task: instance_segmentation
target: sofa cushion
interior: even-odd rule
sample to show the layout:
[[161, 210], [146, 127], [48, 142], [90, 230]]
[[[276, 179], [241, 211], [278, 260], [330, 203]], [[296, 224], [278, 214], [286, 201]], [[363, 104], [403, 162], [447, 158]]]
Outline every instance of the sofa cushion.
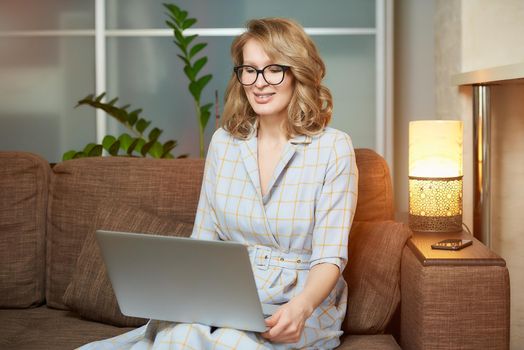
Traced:
[[0, 307], [23, 308], [40, 304], [44, 301], [45, 263], [45, 246], [46, 214], [50, 168], [48, 162], [36, 155], [22, 152], [0, 152]]
[[399, 346], [392, 335], [380, 334], [382, 335], [347, 335], [342, 337], [340, 346], [335, 349], [339, 350], [401, 350], [400, 346]]
[[65, 291], [71, 280], [75, 265], [99, 205], [114, 200], [125, 206], [153, 208], [159, 216], [176, 218], [180, 221], [192, 224], [195, 216], [203, 174], [204, 160], [200, 159], [175, 159], [177, 160], [121, 157], [94, 157], [71, 160], [57, 164], [53, 169], [48, 210], [47, 249], [46, 299], [48, 306], [67, 309], [62, 300]]
[[369, 221], [390, 220], [394, 220], [393, 193], [391, 179], [389, 169], [385, 159], [374, 151], [369, 149], [356, 149], [355, 152], [357, 166], [359, 173], [358, 196], [358, 202], [354, 218], [355, 221]]
[[343, 330], [350, 334], [372, 334], [383, 333], [397, 308], [400, 300], [400, 264], [403, 248], [411, 234], [407, 225], [391, 221], [382, 221], [378, 222], [354, 222], [351, 230], [349, 244], [349, 257], [347, 266], [343, 273], [349, 288], [348, 301], [346, 317], [343, 323]]
[[95, 235], [95, 229], [130, 232], [147, 233], [162, 235], [190, 236], [192, 229], [191, 224], [177, 222], [172, 218], [162, 218], [152, 213], [142, 209], [121, 206], [115, 203], [112, 205], [100, 206], [95, 219], [82, 248], [72, 279], [64, 295], [64, 303], [85, 318], [117, 326], [138, 326], [146, 323], [145, 319], [125, 316], [121, 313], [105, 267]]
[[110, 338], [132, 330], [132, 328], [121, 328], [81, 319], [78, 315], [70, 311], [51, 309], [46, 306], [24, 310], [6, 309], [0, 309], [0, 349], [53, 350], [74, 349], [84, 344], [98, 340]]

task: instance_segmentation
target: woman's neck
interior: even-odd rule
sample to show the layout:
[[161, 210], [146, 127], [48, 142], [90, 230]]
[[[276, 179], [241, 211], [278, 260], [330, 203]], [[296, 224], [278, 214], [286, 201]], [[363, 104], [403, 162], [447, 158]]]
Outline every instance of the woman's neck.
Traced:
[[281, 116], [265, 116], [259, 117], [258, 136], [259, 140], [262, 139], [274, 142], [283, 142], [287, 141], [287, 137], [285, 127], [285, 118]]

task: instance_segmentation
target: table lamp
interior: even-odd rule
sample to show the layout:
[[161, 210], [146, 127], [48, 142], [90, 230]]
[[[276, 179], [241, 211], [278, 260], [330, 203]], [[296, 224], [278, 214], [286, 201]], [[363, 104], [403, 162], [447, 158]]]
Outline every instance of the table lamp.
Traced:
[[462, 173], [463, 125], [462, 121], [441, 120], [410, 121], [409, 128], [409, 226], [413, 231], [422, 232], [457, 232], [462, 231]]

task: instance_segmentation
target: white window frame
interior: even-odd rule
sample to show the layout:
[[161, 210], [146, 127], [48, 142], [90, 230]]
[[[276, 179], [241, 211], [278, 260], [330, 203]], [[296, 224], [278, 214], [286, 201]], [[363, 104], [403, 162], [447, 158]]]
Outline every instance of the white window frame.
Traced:
[[[376, 74], [375, 121], [375, 151], [386, 159], [393, 175], [393, 44], [393, 0], [375, 0], [375, 28], [334, 28], [324, 27], [320, 28], [306, 27], [305, 29], [308, 34], [313, 36], [330, 35], [339, 35], [343, 36], [354, 35], [375, 35], [375, 70]], [[95, 38], [95, 91], [97, 95], [107, 90], [107, 81], [106, 70], [107, 64], [106, 41], [107, 37], [155, 37], [172, 36], [172, 30], [168, 29], [106, 29], [106, 0], [95, 0], [95, 30], [48, 30], [0, 32], [0, 36], [19, 37], [66, 36], [90, 36]], [[185, 32], [190, 35], [197, 34], [203, 37], [218, 36], [232, 37], [240, 34], [245, 30], [241, 28], [191, 28]], [[107, 130], [107, 116], [103, 111], [96, 109], [96, 141], [100, 144]]]

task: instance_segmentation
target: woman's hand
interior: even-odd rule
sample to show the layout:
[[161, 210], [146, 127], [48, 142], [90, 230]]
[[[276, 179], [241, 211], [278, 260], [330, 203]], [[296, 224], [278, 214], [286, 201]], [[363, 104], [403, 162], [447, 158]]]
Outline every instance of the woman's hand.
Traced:
[[304, 328], [305, 322], [312, 313], [314, 309], [312, 305], [300, 295], [299, 295], [280, 307], [272, 316], [266, 319], [266, 324], [270, 329], [260, 335], [273, 343], [293, 343], [299, 341]]

